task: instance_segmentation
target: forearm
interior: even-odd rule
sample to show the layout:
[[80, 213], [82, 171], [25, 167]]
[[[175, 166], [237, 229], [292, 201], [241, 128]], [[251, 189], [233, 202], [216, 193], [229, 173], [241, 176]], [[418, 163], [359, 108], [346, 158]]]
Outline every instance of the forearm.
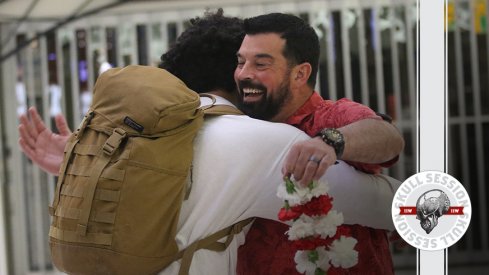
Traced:
[[382, 163], [390, 160], [400, 154], [404, 147], [404, 141], [398, 129], [390, 123], [382, 120], [372, 119], [365, 119], [349, 124], [337, 129], [343, 134], [345, 142], [345, 147], [341, 159], [351, 161], [366, 163]]

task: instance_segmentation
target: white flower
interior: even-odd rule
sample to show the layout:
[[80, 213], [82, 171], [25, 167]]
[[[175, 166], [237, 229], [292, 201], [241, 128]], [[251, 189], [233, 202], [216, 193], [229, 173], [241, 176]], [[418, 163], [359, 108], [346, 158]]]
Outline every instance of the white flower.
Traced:
[[312, 274], [310, 275], [314, 275], [317, 265], [309, 260], [308, 255], [309, 251], [300, 251], [300, 250], [296, 252], [294, 259], [296, 263], [296, 268], [298, 272], [303, 274], [304, 273], [307, 275]]
[[317, 267], [321, 268], [323, 271], [327, 271], [330, 267], [330, 259], [327, 250], [326, 251], [325, 247], [319, 247], [315, 249], [318, 253], [318, 260], [316, 263]]
[[313, 182], [313, 187], [311, 190], [308, 186], [304, 187], [298, 185], [294, 183], [295, 185], [295, 191], [292, 195], [287, 192], [285, 184], [280, 184], [277, 190], [277, 196], [283, 200], [287, 200], [290, 206], [296, 206], [294, 205], [304, 204], [310, 201], [312, 198], [321, 196], [328, 193], [329, 187], [327, 181], [322, 180]]
[[276, 195], [283, 200], [288, 202], [290, 206], [294, 206], [300, 204], [301, 202], [301, 198], [296, 194], [298, 193], [289, 194], [286, 189], [285, 184], [280, 184], [278, 187]]
[[309, 236], [313, 236], [315, 231], [314, 230], [314, 222], [313, 218], [310, 217], [305, 215], [301, 215], [297, 220], [293, 222], [288, 232], [289, 238], [289, 240], [296, 240], [304, 238]]
[[348, 268], [352, 267], [357, 264], [358, 260], [358, 252], [354, 250], [354, 246], [356, 245], [357, 241], [356, 239], [350, 237], [340, 236], [342, 237], [338, 240], [333, 241], [327, 252], [331, 260], [331, 264], [336, 267]]
[[310, 261], [309, 255], [312, 251], [307, 250], [305, 251], [297, 251], [295, 255], [294, 259], [296, 263], [296, 269], [301, 273], [309, 274], [314, 275], [317, 268], [323, 269], [321, 270], [326, 271], [330, 268], [329, 260], [330, 261], [329, 257], [325, 248], [323, 247], [316, 248], [318, 258], [315, 263]]
[[314, 187], [313, 188], [311, 191], [312, 196], [315, 197], [319, 197], [319, 196], [327, 194], [327, 193], [329, 190], [329, 186], [327, 181], [323, 180], [318, 180], [320, 181], [315, 181], [313, 184]]
[[321, 238], [332, 237], [336, 234], [337, 226], [341, 225], [344, 221], [342, 213], [339, 213], [335, 210], [330, 210], [326, 216], [323, 216], [315, 220], [314, 229], [316, 234], [321, 235]]

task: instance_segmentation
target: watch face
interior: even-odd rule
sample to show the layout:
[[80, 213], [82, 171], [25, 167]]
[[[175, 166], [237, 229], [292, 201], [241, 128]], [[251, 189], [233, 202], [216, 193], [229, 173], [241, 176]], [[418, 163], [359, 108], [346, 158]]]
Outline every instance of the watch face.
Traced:
[[329, 131], [330, 137], [333, 140], [337, 142], [341, 140], [341, 135], [336, 131]]
[[336, 130], [330, 129], [326, 129], [325, 133], [324, 133], [326, 137], [332, 141], [337, 142], [341, 142], [342, 140], [342, 135]]
[[326, 128], [321, 131], [320, 134], [324, 142], [329, 145], [333, 147], [338, 158], [342, 155], [344, 149], [345, 143], [343, 137], [343, 136], [340, 131], [337, 130], [332, 128]]

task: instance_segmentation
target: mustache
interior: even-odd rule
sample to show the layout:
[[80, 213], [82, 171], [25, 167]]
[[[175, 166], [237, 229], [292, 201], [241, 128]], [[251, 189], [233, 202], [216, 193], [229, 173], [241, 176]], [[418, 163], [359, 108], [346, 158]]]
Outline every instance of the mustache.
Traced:
[[253, 81], [249, 80], [241, 80], [238, 82], [238, 86], [239, 90], [246, 89], [244, 88], [257, 89], [262, 90], [266, 92], [267, 90], [267, 88], [263, 85], [259, 83], [254, 83]]

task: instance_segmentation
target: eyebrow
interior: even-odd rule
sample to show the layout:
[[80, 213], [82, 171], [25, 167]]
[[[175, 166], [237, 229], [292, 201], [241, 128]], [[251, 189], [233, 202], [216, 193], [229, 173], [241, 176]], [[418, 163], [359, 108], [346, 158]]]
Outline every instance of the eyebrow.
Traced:
[[255, 55], [256, 58], [265, 58], [274, 59], [274, 57], [272, 55], [264, 53], [260, 54]]
[[[258, 58], [265, 58], [274, 59], [274, 57], [272, 55], [264, 53], [259, 53], [261, 54], [257, 54], [253, 57]], [[238, 51], [236, 54], [237, 57], [242, 57], [242, 56]]]

